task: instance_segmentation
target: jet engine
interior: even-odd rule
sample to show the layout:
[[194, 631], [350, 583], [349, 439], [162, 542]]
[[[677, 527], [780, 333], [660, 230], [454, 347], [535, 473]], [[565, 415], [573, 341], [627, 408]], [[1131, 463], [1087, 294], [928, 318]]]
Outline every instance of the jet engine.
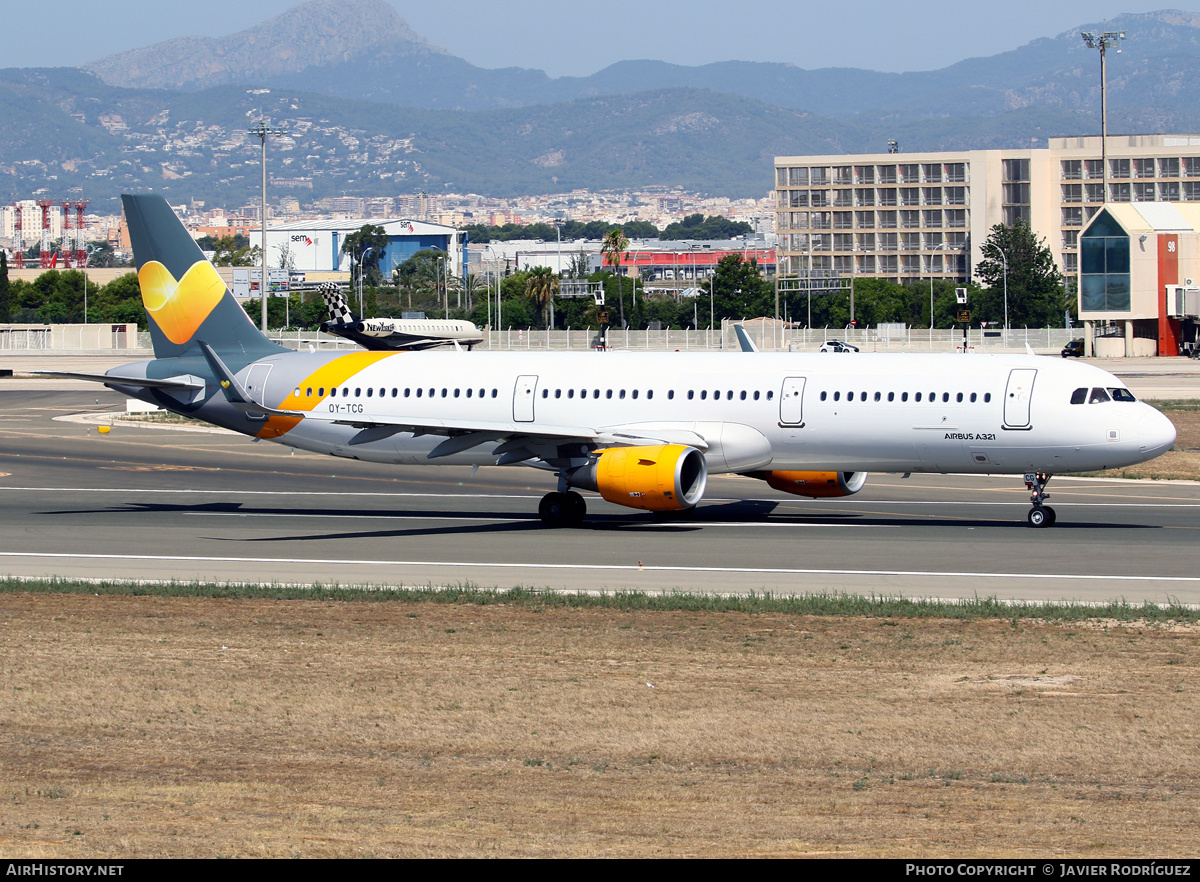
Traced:
[[864, 472], [766, 471], [749, 472], [747, 476], [763, 480], [774, 489], [795, 495], [813, 498], [832, 498], [852, 495], [860, 491], [865, 483], [868, 473]]
[[703, 496], [707, 480], [707, 468], [703, 454], [697, 448], [676, 444], [649, 446], [607, 448], [595, 451], [587, 464], [570, 473], [570, 485], [599, 492], [605, 500], [625, 506], [651, 511], [673, 511], [693, 508]]

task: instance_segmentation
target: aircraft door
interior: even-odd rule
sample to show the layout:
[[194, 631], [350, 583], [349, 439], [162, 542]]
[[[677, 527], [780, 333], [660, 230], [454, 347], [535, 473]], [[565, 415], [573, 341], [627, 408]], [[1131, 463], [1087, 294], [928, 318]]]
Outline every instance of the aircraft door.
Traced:
[[265, 392], [267, 379], [272, 367], [270, 364], [253, 364], [248, 372], [245, 387], [252, 400], [258, 404], [266, 406], [272, 406], [265, 399]]
[[802, 425], [803, 411], [802, 413], [803, 396], [806, 378], [802, 377], [786, 377], [783, 382], [780, 398], [780, 423], [784, 425]]
[[534, 418], [534, 405], [536, 388], [538, 380], [538, 375], [521, 375], [517, 379], [514, 391], [513, 408], [513, 416], [515, 422], [532, 422]]
[[1004, 408], [1004, 427], [1008, 429], [1031, 429], [1030, 418], [1031, 395], [1037, 373], [1037, 369], [1012, 369], [1010, 373], [1005, 393]]

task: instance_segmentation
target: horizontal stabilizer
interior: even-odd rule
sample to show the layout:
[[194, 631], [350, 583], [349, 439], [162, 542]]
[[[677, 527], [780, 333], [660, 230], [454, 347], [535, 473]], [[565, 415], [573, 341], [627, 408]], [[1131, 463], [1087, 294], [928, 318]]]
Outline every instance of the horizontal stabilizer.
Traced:
[[72, 379], [131, 387], [191, 390], [202, 390], [205, 386], [204, 380], [190, 375], [162, 379], [127, 377], [110, 374], [98, 374], [57, 371], [30, 371], [32, 375], [55, 378]]

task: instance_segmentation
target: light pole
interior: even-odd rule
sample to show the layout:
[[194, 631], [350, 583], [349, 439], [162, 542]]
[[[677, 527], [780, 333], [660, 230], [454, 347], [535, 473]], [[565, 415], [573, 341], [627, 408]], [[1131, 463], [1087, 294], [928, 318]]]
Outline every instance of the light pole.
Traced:
[[364, 298], [363, 283], [363, 264], [367, 256], [374, 250], [373, 247], [368, 247], [359, 252], [358, 263], [358, 284], [359, 316], [364, 315], [363, 296]]
[[1107, 180], [1108, 171], [1106, 146], [1107, 142], [1106, 81], [1106, 50], [1110, 47], [1115, 47], [1120, 54], [1119, 41], [1126, 38], [1125, 31], [1118, 32], [1105, 32], [1097, 36], [1091, 32], [1081, 32], [1081, 36], [1088, 48], [1099, 49], [1101, 64], [1102, 142], [1102, 181], [1103, 203], [1108, 201]]
[[[267, 277], [266, 243], [267, 231], [266, 144], [269, 135], [285, 135], [286, 131], [268, 126], [264, 116], [248, 133], [261, 139], [262, 186], [260, 220], [261, 234], [261, 269], [260, 294], [262, 298], [261, 328], [264, 334], [267, 330], [267, 298], [268, 294]], [[251, 94], [265, 94], [270, 90], [252, 90]]]
[[1005, 252], [1000, 250], [1000, 254], [1002, 259], [1004, 287], [1004, 330], [1003, 345], [1007, 347], [1007, 337], [1009, 325], [1008, 318], [1007, 285], [1007, 261]]

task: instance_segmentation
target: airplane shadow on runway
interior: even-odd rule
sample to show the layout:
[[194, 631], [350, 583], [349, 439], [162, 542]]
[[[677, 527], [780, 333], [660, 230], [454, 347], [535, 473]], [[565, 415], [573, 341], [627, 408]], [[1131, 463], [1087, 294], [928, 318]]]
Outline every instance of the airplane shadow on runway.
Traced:
[[[256, 518], [370, 519], [413, 518], [436, 522], [432, 525], [409, 528], [395, 526], [367, 529], [254, 537], [207, 537], [214, 541], [271, 543], [298, 541], [536, 532], [546, 530], [534, 512], [435, 511], [412, 509], [377, 510], [359, 509], [247, 507], [238, 502], [216, 502], [198, 505], [139, 502], [101, 508], [49, 512], [45, 514], [176, 513]], [[682, 512], [646, 513], [642, 512], [590, 514], [574, 531], [684, 534], [702, 531], [706, 525], [720, 523], [763, 523], [837, 527], [842, 524], [858, 527], [953, 527], [1029, 529], [1023, 517], [1009, 520], [936, 516], [888, 515], [866, 515], [861, 512], [828, 510], [819, 514], [775, 514], [778, 502], [762, 500], [735, 500], [710, 504]], [[1156, 525], [1072, 521], [1061, 519], [1047, 535], [1063, 530], [1096, 529], [1108, 530], [1161, 529]]]

